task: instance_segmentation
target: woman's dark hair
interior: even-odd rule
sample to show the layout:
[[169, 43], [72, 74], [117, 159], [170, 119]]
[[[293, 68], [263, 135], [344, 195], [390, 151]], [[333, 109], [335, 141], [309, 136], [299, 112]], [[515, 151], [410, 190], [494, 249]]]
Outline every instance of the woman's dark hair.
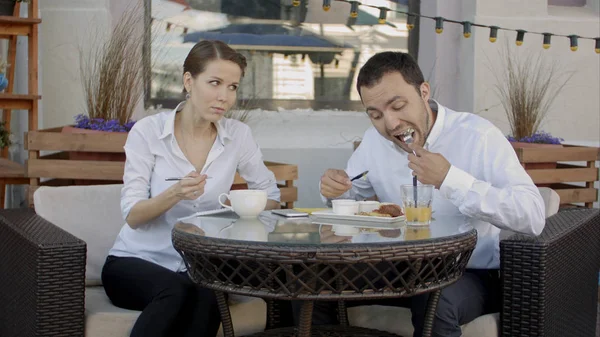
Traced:
[[400, 52], [382, 52], [375, 55], [368, 60], [360, 70], [357, 80], [357, 90], [360, 96], [361, 87], [371, 87], [377, 84], [386, 73], [399, 72], [407, 83], [415, 87], [415, 88], [420, 95], [420, 85], [425, 82], [422, 72], [417, 63], [409, 54]]
[[[224, 42], [216, 40], [203, 40], [195, 45], [190, 51], [184, 62], [183, 69], [183, 73], [189, 72], [194, 78], [199, 74], [204, 72], [208, 63], [214, 60], [223, 60], [230, 61], [238, 65], [242, 72], [242, 77], [244, 76], [247, 63], [246, 58], [241, 54], [233, 49]], [[183, 91], [185, 94], [186, 90], [184, 87]]]

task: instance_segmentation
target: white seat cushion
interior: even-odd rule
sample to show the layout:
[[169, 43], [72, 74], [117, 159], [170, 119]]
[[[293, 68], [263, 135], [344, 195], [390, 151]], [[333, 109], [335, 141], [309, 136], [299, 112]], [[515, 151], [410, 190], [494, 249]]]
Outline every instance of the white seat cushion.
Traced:
[[[133, 326], [140, 312], [119, 308], [113, 305], [106, 295], [102, 287], [98, 286], [96, 287], [86, 287], [85, 330], [85, 337], [128, 337]], [[263, 331], [266, 325], [266, 304], [263, 299], [254, 298], [253, 299], [239, 302], [230, 305], [230, 309], [235, 335], [246, 335], [258, 332]], [[221, 327], [217, 336], [223, 336]]]
[[[409, 309], [401, 307], [397, 307], [376, 305], [370, 306], [361, 306], [348, 308], [349, 321], [351, 325], [356, 326], [381, 330], [397, 334], [406, 337], [411, 337], [413, 334], [413, 329], [411, 321], [411, 313]], [[463, 337], [499, 337], [499, 315], [498, 313], [481, 316], [473, 321], [461, 326]]]
[[495, 337], [499, 336], [499, 332], [500, 320], [499, 313], [494, 313], [481, 316], [470, 322], [462, 326], [463, 337]]
[[123, 220], [120, 208], [120, 197], [122, 186], [121, 184], [109, 185], [72, 186], [56, 187], [41, 186], [34, 192], [34, 205], [36, 213], [45, 219], [82, 240], [86, 242], [87, 248], [86, 273], [86, 285], [101, 285], [101, 271], [108, 253], [125, 221]]
[[85, 337], [126, 337], [130, 335], [130, 331], [141, 311], [135, 311], [119, 308], [113, 305], [105, 294], [103, 287], [98, 286], [96, 287], [86, 287], [85, 298]]

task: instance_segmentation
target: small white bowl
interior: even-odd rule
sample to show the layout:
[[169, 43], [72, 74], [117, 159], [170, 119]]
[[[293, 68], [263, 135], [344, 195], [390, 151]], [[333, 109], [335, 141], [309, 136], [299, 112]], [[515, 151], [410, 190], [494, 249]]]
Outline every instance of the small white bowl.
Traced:
[[380, 203], [377, 201], [359, 201], [359, 212], [371, 212], [374, 210], [379, 208], [380, 207]]
[[359, 205], [357, 201], [348, 199], [340, 199], [336, 200], [332, 200], [333, 212], [334, 214], [345, 215], [354, 215], [359, 212]]

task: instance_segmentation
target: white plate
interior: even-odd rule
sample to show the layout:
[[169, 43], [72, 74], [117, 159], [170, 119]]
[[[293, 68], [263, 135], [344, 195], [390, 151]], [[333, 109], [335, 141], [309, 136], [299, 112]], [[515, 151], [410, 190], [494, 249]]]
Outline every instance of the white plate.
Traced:
[[333, 213], [332, 209], [327, 210], [319, 211], [312, 212], [312, 216], [318, 218], [339, 220], [358, 221], [365, 222], [388, 223], [405, 222], [405, 216], [393, 217], [379, 217], [359, 215], [342, 215]]

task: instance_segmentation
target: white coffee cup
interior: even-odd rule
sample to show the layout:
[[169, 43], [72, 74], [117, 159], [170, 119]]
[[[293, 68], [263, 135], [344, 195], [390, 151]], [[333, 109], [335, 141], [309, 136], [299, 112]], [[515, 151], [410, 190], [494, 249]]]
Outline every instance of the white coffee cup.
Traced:
[[[267, 192], [263, 190], [233, 190], [228, 194], [223, 192], [218, 199], [220, 205], [233, 211], [241, 217], [256, 217], [265, 209], [267, 202]], [[225, 205], [221, 199], [224, 196], [231, 201], [231, 206]]]

